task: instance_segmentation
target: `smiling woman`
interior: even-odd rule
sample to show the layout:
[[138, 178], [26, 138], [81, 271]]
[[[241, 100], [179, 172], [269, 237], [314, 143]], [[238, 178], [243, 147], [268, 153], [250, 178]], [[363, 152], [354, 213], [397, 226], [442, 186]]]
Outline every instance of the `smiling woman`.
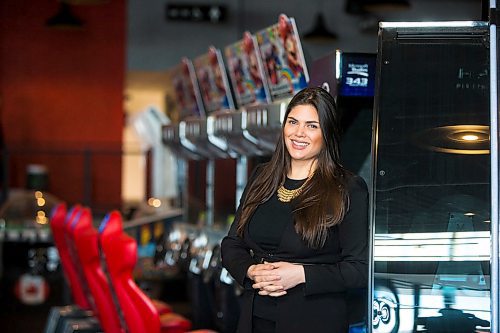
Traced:
[[[297, 173], [304, 172], [307, 168], [307, 175], [309, 175], [317, 156], [323, 147], [322, 138], [322, 132], [320, 127], [318, 113], [315, 107], [311, 105], [297, 105], [289, 113], [284, 126], [283, 133], [286, 147], [291, 158], [291, 163], [295, 165], [291, 169]], [[300, 177], [297, 179], [303, 179], [303, 174], [292, 175], [291, 178]]]
[[306, 88], [295, 95], [288, 105], [282, 130], [275, 152], [270, 162], [258, 167], [249, 181], [229, 233], [223, 240], [221, 245], [223, 265], [244, 289], [238, 332], [343, 332], [348, 330], [348, 308], [346, 294], [350, 289], [367, 287], [368, 199], [367, 187], [363, 180], [342, 167], [339, 156], [339, 121], [334, 100], [330, 94], [321, 88]]

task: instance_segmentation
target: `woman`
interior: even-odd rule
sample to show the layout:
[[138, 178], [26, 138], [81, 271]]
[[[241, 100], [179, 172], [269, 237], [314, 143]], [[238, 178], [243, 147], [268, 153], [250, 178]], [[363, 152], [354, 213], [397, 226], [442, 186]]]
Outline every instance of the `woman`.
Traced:
[[271, 161], [258, 168], [251, 177], [244, 192], [234, 221], [228, 234], [222, 241], [222, 264], [244, 288], [238, 332], [288, 332], [325, 332], [342, 333], [348, 331], [346, 299], [346, 293], [349, 289], [367, 287], [368, 197], [366, 185], [363, 180], [344, 169], [339, 161], [339, 121], [334, 101], [330, 94], [321, 88], [306, 88], [294, 96], [287, 108], [280, 137]]

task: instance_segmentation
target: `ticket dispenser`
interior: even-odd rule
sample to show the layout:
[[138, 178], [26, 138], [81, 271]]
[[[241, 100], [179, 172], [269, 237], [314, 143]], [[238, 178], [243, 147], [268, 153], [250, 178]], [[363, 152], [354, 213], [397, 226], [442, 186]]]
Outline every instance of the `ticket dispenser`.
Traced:
[[380, 24], [374, 116], [372, 218], [374, 239], [373, 256], [372, 332], [490, 332], [490, 303], [490, 246], [491, 230], [490, 166], [489, 28], [486, 22], [385, 22]]
[[208, 159], [219, 158], [228, 158], [235, 155], [229, 148], [225, 139], [214, 135], [214, 118], [212, 115], [219, 112], [226, 112], [230, 110], [234, 110], [234, 103], [222, 56], [220, 50], [211, 46], [206, 54], [201, 55], [193, 60], [196, 76], [200, 86], [201, 95], [205, 108], [206, 117], [198, 119], [187, 119], [185, 122], [185, 129], [183, 135], [197, 147]]
[[170, 148], [173, 153], [178, 157], [189, 160], [198, 160], [203, 158], [196, 149], [194, 145], [189, 142], [182, 142], [180, 134], [179, 124], [170, 124], [162, 126], [162, 140], [163, 144]]

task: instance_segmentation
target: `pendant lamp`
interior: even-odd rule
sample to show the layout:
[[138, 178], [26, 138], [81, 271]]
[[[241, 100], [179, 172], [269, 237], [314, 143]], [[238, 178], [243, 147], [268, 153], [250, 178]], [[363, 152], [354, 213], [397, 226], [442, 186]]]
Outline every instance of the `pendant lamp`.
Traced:
[[64, 2], [60, 2], [59, 9], [57, 13], [46, 21], [46, 26], [50, 28], [59, 29], [83, 29], [83, 21], [73, 14], [70, 4]]
[[304, 40], [312, 42], [330, 42], [336, 40], [338, 37], [336, 33], [329, 31], [326, 26], [324, 17], [322, 13], [319, 13], [316, 17], [313, 29], [303, 35]]

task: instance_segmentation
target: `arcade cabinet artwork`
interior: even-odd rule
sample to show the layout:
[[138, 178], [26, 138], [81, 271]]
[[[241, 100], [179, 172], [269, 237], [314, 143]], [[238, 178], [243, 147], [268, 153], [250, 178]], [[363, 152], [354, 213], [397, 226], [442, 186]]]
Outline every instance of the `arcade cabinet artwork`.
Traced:
[[176, 123], [189, 117], [203, 117], [204, 113], [199, 88], [196, 79], [192, 62], [188, 58], [183, 58], [180, 64], [172, 69], [172, 85], [174, 88], [177, 105], [177, 113], [172, 113], [171, 118], [172, 122]]
[[242, 40], [226, 47], [224, 52], [228, 63], [229, 73], [236, 97], [237, 103], [239, 107], [246, 105], [253, 104], [269, 103], [267, 88], [267, 84], [262, 75], [263, 69], [263, 65], [258, 53], [256, 40], [249, 32], [245, 32]]
[[219, 50], [211, 46], [206, 54], [199, 56], [193, 61], [196, 73], [200, 86], [201, 93], [207, 115], [215, 111], [234, 108], [234, 105], [227, 77], [223, 63], [221, 54]]
[[292, 96], [301, 89], [306, 87], [309, 79], [300, 41], [294, 18], [292, 19], [281, 13], [278, 23], [256, 33], [257, 40], [260, 50], [269, 84], [269, 87], [273, 101], [285, 97]]

